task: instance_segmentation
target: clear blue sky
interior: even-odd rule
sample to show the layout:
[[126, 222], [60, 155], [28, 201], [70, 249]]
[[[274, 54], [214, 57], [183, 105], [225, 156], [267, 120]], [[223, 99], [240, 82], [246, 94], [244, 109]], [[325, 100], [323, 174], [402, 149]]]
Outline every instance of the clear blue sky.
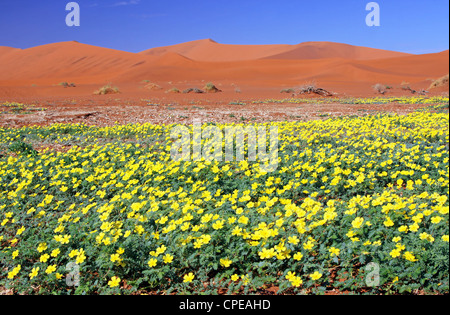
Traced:
[[366, 5], [371, 0], [208, 0], [166, 0], [162, 1], [150, 0], [81, 0], [75, 1], [81, 6], [81, 27], [66, 27], [65, 19], [68, 12], [64, 9], [69, 0], [0, 0], [0, 46], [9, 46], [19, 48], [26, 48], [55, 42], [75, 40], [87, 44], [133, 52], [200, 39], [211, 38], [220, 43], [229, 44], [296, 44], [307, 41], [329, 41], [419, 54], [449, 50], [449, 0], [378, 0], [381, 10], [381, 27], [366, 27], [365, 19], [367, 14]]

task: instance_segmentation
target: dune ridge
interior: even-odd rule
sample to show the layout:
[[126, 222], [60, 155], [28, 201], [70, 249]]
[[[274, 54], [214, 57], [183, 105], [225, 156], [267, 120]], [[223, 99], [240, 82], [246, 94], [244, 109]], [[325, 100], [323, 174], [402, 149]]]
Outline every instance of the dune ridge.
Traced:
[[311, 59], [338, 58], [361, 60], [379, 59], [386, 58], [406, 56], [410, 54], [370, 48], [330, 42], [307, 42], [296, 45], [236, 45], [220, 44], [210, 39], [194, 41], [176, 45], [150, 49], [140, 53], [146, 55], [159, 56], [169, 52], [174, 52], [193, 60], [214, 62], [221, 61], [241, 61], [267, 58], [268, 59], [294, 59], [298, 60]]

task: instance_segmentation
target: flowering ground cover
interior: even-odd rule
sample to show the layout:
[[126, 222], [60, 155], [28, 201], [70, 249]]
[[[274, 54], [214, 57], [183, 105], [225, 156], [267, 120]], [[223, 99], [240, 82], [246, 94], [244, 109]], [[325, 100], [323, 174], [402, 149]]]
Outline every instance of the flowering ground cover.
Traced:
[[[279, 131], [278, 166], [275, 172], [264, 172], [257, 162], [237, 161], [173, 161], [170, 153], [172, 141], [170, 131], [175, 125], [130, 124], [100, 127], [77, 124], [56, 124], [44, 127], [0, 128], [0, 286], [22, 294], [187, 293], [257, 293], [268, 288], [276, 288], [277, 293], [307, 293], [318, 294], [333, 290], [360, 293], [448, 293], [449, 247], [449, 145], [448, 114], [423, 111], [403, 116], [386, 114], [336, 118], [303, 122], [275, 122], [262, 124], [267, 127], [277, 126]], [[52, 149], [53, 144], [65, 144], [69, 149], [62, 152]], [[35, 150], [43, 145], [49, 149]], [[222, 129], [228, 125], [216, 124]]]
[[313, 104], [324, 104], [328, 103], [347, 104], [390, 104], [394, 103], [403, 104], [422, 104], [426, 105], [447, 104], [448, 107], [449, 100], [449, 96], [435, 96], [431, 97], [419, 96], [417, 97], [384, 97], [362, 98], [344, 98], [340, 97], [322, 98], [294, 98], [276, 99], [272, 99], [253, 101], [253, 103], [258, 104], [270, 103], [287, 104], [302, 104], [306, 103]]

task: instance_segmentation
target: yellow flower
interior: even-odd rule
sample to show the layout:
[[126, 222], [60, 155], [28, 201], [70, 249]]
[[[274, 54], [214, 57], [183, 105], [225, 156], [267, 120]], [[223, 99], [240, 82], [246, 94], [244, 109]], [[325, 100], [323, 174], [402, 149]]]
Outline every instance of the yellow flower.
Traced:
[[248, 224], [249, 219], [245, 216], [241, 216], [238, 220], [238, 223], [244, 224], [244, 225]]
[[71, 258], [72, 258], [79, 255], [79, 251], [77, 250], [72, 250], [69, 254], [68, 256]]
[[228, 259], [220, 259], [220, 264], [226, 268], [228, 268], [232, 263], [232, 261], [227, 258]]
[[442, 238], [443, 241], [445, 242], [449, 242], [449, 235], [443, 235]]
[[70, 235], [65, 235], [63, 236], [59, 235], [55, 235], [54, 238], [56, 241], [61, 243], [62, 244], [68, 244], [71, 237]]
[[148, 266], [151, 268], [155, 267], [157, 264], [157, 259], [153, 258], [151, 258], [148, 262]]
[[299, 261], [303, 258], [303, 254], [299, 252], [295, 254], [294, 254], [293, 258], [295, 259], [293, 260]]
[[57, 268], [56, 265], [52, 265], [48, 266], [45, 272], [48, 274], [50, 274], [54, 272], [54, 270], [55, 272]]
[[296, 277], [293, 277], [290, 281], [293, 287], [299, 287], [301, 286], [303, 282], [300, 277], [294, 276]]
[[16, 266], [13, 270], [9, 272], [7, 277], [8, 279], [12, 279], [18, 274], [21, 269], [21, 265], [17, 265], [19, 266]]
[[409, 230], [413, 232], [417, 232], [419, 228], [419, 225], [416, 223], [413, 224], [409, 226]]
[[234, 281], [240, 280], [239, 279], [239, 275], [235, 274], [231, 276], [231, 280]]
[[212, 227], [216, 230], [222, 229], [224, 224], [224, 221], [222, 220], [218, 220], [214, 223], [213, 223]]
[[394, 258], [399, 257], [401, 253], [401, 250], [397, 248], [395, 249], [393, 249], [390, 253], [390, 255]]
[[166, 254], [163, 258], [164, 263], [168, 264], [172, 263], [174, 257], [172, 255], [168, 254]]
[[242, 229], [241, 227], [237, 226], [232, 230], [232, 235], [235, 236], [239, 236], [241, 235], [243, 230]]
[[164, 245], [161, 246], [156, 249], [156, 256], [157, 256], [164, 253], [166, 251], [167, 247]]
[[391, 219], [390, 217], [386, 217], [386, 220], [383, 222], [386, 227], [390, 227], [394, 225], [394, 223]]
[[115, 287], [119, 286], [121, 279], [119, 277], [113, 276], [109, 282], [108, 283], [109, 286], [111, 287]]
[[76, 260], [76, 264], [80, 264], [79, 265], [83, 263], [85, 261], [86, 257], [83, 253], [79, 255], [78, 256]]
[[286, 274], [285, 278], [290, 281], [290, 280], [294, 278], [296, 273], [291, 271], [290, 271]]
[[340, 249], [339, 249], [332, 247], [329, 249], [329, 251], [331, 254], [331, 256], [336, 255], [334, 256], [339, 256], [340, 252]]
[[431, 221], [434, 225], [435, 224], [436, 224], [440, 223], [443, 218], [438, 216], [434, 217], [431, 219]]
[[364, 218], [360, 217], [355, 218], [352, 222], [352, 224], [353, 228], [357, 229], [361, 227], [364, 221]]
[[405, 245], [400, 244], [402, 243], [397, 243], [396, 246], [396, 248], [400, 250], [404, 250], [406, 248]]
[[316, 271], [312, 274], [310, 274], [311, 279], [315, 281], [321, 278], [322, 276], [322, 274], [317, 271]]
[[275, 256], [276, 254], [274, 249], [273, 248], [269, 249], [263, 248], [263, 250], [259, 252], [258, 253], [261, 259], [269, 259]]
[[290, 236], [292, 237], [288, 237], [288, 243], [295, 245], [297, 245], [299, 242], [300, 241], [297, 236]]
[[36, 277], [38, 274], [40, 268], [38, 267], [34, 267], [36, 268], [33, 268], [31, 273], [29, 274], [30, 280]]
[[110, 261], [113, 262], [120, 262], [121, 260], [120, 255], [118, 254], [112, 254], [110, 258]]
[[184, 275], [183, 280], [184, 283], [188, 283], [192, 282], [195, 277], [193, 273], [191, 272], [188, 274]]
[[420, 239], [422, 240], [426, 240], [430, 242], [430, 243], [434, 242], [435, 238], [434, 240], [434, 237], [425, 232], [424, 232], [420, 234]]
[[314, 246], [314, 243], [312, 242], [307, 241], [309, 242], [303, 244], [303, 248], [307, 250], [311, 250]]
[[136, 227], [135, 225], [135, 229], [134, 231], [140, 235], [141, 234], [145, 232], [145, 228], [141, 225], [137, 225]]
[[16, 233], [16, 236], [18, 236], [22, 234], [25, 230], [25, 227], [22, 226]]
[[417, 260], [413, 254], [408, 251], [404, 253], [405, 260], [406, 259], [408, 260], [412, 262], [418, 261]]
[[120, 248], [117, 250], [117, 254], [121, 255], [122, 254], [126, 251], [122, 248]]
[[48, 248], [46, 243], [40, 243], [38, 246], [37, 251], [40, 253], [44, 251]]
[[46, 254], [42, 255], [41, 254], [40, 261], [40, 262], [44, 262], [43, 263], [47, 262], [47, 261], [50, 257], [50, 255]]

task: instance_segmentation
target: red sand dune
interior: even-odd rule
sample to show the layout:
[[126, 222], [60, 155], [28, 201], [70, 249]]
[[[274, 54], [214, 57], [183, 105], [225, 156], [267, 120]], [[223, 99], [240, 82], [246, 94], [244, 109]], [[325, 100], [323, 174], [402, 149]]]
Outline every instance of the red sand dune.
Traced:
[[29, 80], [42, 79], [57, 84], [54, 79], [59, 79], [65, 81], [82, 77], [84, 82], [95, 82], [99, 80], [103, 81], [121, 72], [125, 69], [138, 66], [146, 62], [148, 58], [145, 58], [136, 54], [104, 48], [87, 45], [75, 42], [62, 42], [30, 48], [23, 50], [17, 50], [4, 54], [0, 52], [0, 80]]
[[209, 62], [226, 62], [259, 59], [270, 56], [288, 51], [292, 47], [289, 45], [232, 45], [220, 44], [210, 39], [206, 39], [171, 46], [155, 48], [141, 52], [141, 54], [155, 56], [160, 56], [170, 52], [179, 54], [193, 60]]
[[6, 56], [6, 54], [16, 51], [20, 50], [20, 49], [9, 47], [4, 46], [0, 46], [0, 56]]
[[390, 58], [407, 56], [409, 54], [364, 47], [355, 46], [344, 44], [329, 42], [307, 42], [295, 46], [291, 49], [283, 53], [267, 57], [265, 58], [276, 59], [314, 59], [339, 58], [353, 60], [366, 60]]
[[172, 46], [162, 47], [152, 49], [141, 52], [143, 54], [160, 56], [171, 51], [193, 60], [202, 61], [218, 62], [235, 61], [252, 60], [265, 58], [276, 59], [295, 59], [299, 60], [310, 59], [339, 58], [358, 60], [362, 60], [386, 58], [405, 56], [409, 54], [369, 48], [329, 42], [308, 42], [297, 45], [232, 45], [220, 44], [210, 39], [195, 41]]
[[[399, 85], [405, 81], [428, 89], [431, 80], [441, 77], [449, 72], [449, 52], [421, 55], [413, 55], [376, 49], [326, 42], [310, 42], [297, 45], [223, 45], [210, 40], [202, 40], [182, 44], [152, 49], [139, 53], [132, 53], [71, 42], [56, 43], [22, 50], [8, 47], [0, 47], [0, 95], [9, 95], [13, 92], [7, 89], [14, 87], [14, 95], [20, 94], [20, 87], [35, 84], [39, 86], [51, 86], [63, 81], [76, 83], [77, 85], [102, 85], [108, 82], [133, 87], [128, 90], [132, 93], [143, 87], [138, 84], [143, 80], [149, 80], [166, 87], [163, 83], [173, 82], [173, 86], [198, 86], [203, 82], [211, 81], [222, 84], [235, 84], [239, 86], [253, 87], [252, 91], [271, 88], [279, 94], [279, 87], [295, 87], [313, 79], [323, 87], [340, 93], [367, 94], [373, 95], [372, 85], [376, 83]], [[88, 89], [59, 89], [57, 93], [92, 93], [92, 86]]]

